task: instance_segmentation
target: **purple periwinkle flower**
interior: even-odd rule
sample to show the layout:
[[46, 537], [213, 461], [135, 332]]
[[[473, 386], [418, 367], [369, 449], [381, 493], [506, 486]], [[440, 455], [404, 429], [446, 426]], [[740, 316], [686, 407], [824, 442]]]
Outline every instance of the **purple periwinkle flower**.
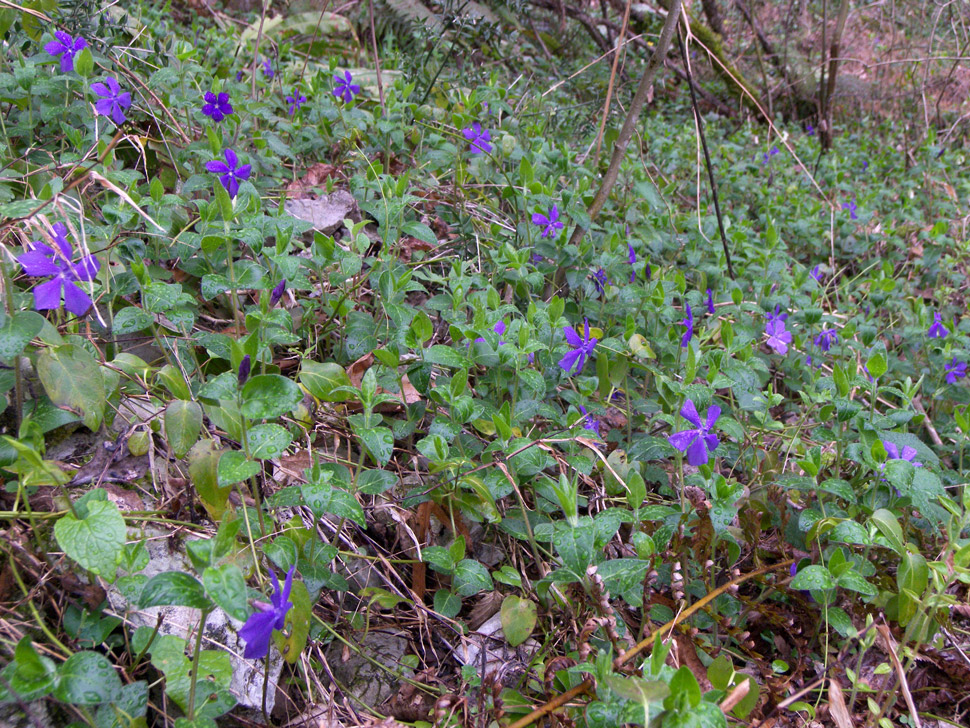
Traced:
[[809, 123], [807, 124], [806, 125], [806, 132], [808, 136], [814, 136], [815, 134], [815, 129], [813, 125]]
[[476, 121], [469, 127], [464, 129], [462, 133], [465, 139], [469, 142], [470, 146], [469, 151], [473, 154], [491, 153], [493, 146], [489, 143], [491, 140], [490, 131], [482, 129], [480, 122]]
[[308, 98], [304, 95], [301, 95], [298, 87], [295, 87], [292, 96], [285, 96], [285, 101], [290, 105], [290, 109], [289, 113], [291, 116], [295, 115], [296, 111], [300, 110], [302, 104], [306, 102]]
[[244, 71], [240, 70], [236, 73], [236, 74], [235, 78], [236, 82], [241, 82], [243, 79], [244, 75]]
[[286, 615], [294, 605], [289, 600], [295, 565], [288, 570], [282, 590], [274, 572], [270, 571], [273, 583], [273, 592], [270, 603], [255, 602], [258, 611], [254, 612], [239, 631], [239, 635], [245, 642], [244, 659], [264, 658], [268, 653], [270, 639], [274, 630], [282, 630], [285, 626]]
[[601, 295], [605, 294], [605, 289], [608, 282], [607, 274], [603, 268], [599, 268], [593, 275], [592, 278], [594, 285], [599, 294]]
[[857, 220], [858, 218], [856, 211], [857, 207], [856, 201], [854, 199], [851, 201], [842, 203], [841, 209], [850, 211], [850, 216], [851, 220]]
[[810, 277], [820, 284], [822, 283], [822, 274], [820, 270], [820, 265], [816, 265], [810, 272]]
[[597, 342], [596, 338], [590, 338], [588, 320], [584, 318], [584, 334], [582, 339], [576, 330], [571, 326], [564, 327], [563, 331], [568, 344], [573, 350], [566, 354], [558, 363], [565, 373], [571, 373], [578, 374], [582, 372], [587, 359], [592, 353]]
[[769, 323], [778, 321], [782, 322], [786, 321], [788, 317], [788, 313], [780, 311], [780, 305], [776, 304], [774, 312], [769, 312], [766, 316]]
[[949, 363], [945, 364], [946, 377], [946, 382], [950, 384], [954, 384], [958, 378], [963, 378], [966, 376], [967, 368], [967, 362], [959, 361], [954, 357]]
[[95, 103], [95, 109], [98, 114], [110, 117], [115, 124], [119, 126], [127, 120], [123, 111], [131, 106], [131, 97], [129, 92], [122, 92], [115, 77], [108, 76], [103, 83], [98, 82], [91, 84], [90, 88], [101, 98]]
[[887, 460], [904, 460], [910, 462], [915, 467], [922, 467], [922, 463], [913, 459], [917, 454], [916, 449], [910, 446], [904, 446], [901, 452], [894, 443], [887, 441], [882, 441], [887, 454]]
[[54, 34], [56, 40], [49, 42], [44, 46], [44, 50], [51, 55], [60, 58], [60, 68], [63, 73], [67, 73], [74, 70], [74, 56], [88, 46], [86, 41], [80, 36], [75, 39], [68, 33], [61, 31], [55, 31]]
[[588, 414], [587, 410], [580, 404], [579, 408], [584, 417], [584, 423], [583, 425], [584, 429], [593, 432], [597, 437], [601, 437], [600, 432], [600, 421]]
[[352, 83], [352, 74], [346, 70], [342, 76], [338, 74], [334, 77], [335, 87], [332, 94], [346, 103], [350, 103], [361, 90], [360, 86]]
[[702, 422], [695, 405], [691, 399], [687, 399], [680, 413], [690, 424], [694, 425], [694, 429], [686, 430], [669, 435], [668, 439], [671, 445], [682, 452], [686, 453], [688, 465], [697, 466], [705, 464], [709, 461], [710, 454], [719, 446], [719, 441], [716, 435], [710, 432], [721, 412], [720, 406], [712, 405], [708, 408], [706, 415], [706, 421]]
[[204, 94], [204, 104], [202, 108], [202, 113], [210, 118], [217, 123], [221, 121], [229, 115], [233, 114], [233, 108], [230, 103], [228, 93], [224, 92], [216, 93], [210, 91]]
[[79, 317], [87, 312], [92, 305], [91, 297], [76, 282], [91, 282], [100, 268], [100, 263], [94, 255], [83, 256], [77, 263], [72, 263], [73, 249], [66, 237], [67, 229], [63, 223], [55, 223], [50, 233], [56, 245], [56, 250], [41, 241], [30, 242], [28, 251], [16, 258], [27, 275], [40, 277], [55, 276], [50, 280], [34, 287], [35, 309], [39, 311], [59, 308], [63, 297], [64, 307], [71, 313]]
[[[501, 337], [503, 336], [507, 329], [506, 323], [502, 320], [500, 320], [494, 325], [493, 330], [495, 333], [499, 335], [498, 346], [503, 346], [506, 342]], [[474, 340], [478, 343], [486, 343], [486, 340], [482, 336]]]
[[945, 338], [949, 332], [942, 322], [941, 315], [939, 312], [934, 312], [934, 321], [928, 330], [927, 334], [929, 338]]
[[814, 344], [819, 347], [820, 347], [823, 352], [829, 351], [833, 344], [838, 342], [837, 330], [829, 328], [824, 328], [814, 340]]
[[270, 300], [270, 305], [275, 306], [281, 299], [285, 291], [287, 282], [286, 279], [282, 279], [271, 291]]
[[652, 269], [649, 263], [649, 261], [646, 265], [645, 270], [645, 276], [647, 281], [650, 281], [652, 277]]
[[239, 166], [237, 153], [228, 147], [224, 152], [225, 162], [214, 160], [206, 163], [205, 168], [209, 171], [220, 175], [220, 181], [229, 194], [231, 198], [235, 197], [239, 188], [239, 182], [249, 179], [251, 165], [247, 164]]
[[767, 165], [770, 161], [770, 157], [780, 153], [780, 150], [774, 145], [770, 150], [770, 151], [763, 154], [763, 165]]
[[242, 388], [247, 382], [251, 372], [251, 357], [247, 354], [241, 359], [237, 375], [237, 382], [239, 387]]
[[716, 311], [713, 299], [712, 289], [708, 288], [706, 291], [706, 303], [707, 311], [709, 315], [714, 315]]
[[781, 320], [776, 319], [768, 322], [766, 326], [765, 332], [768, 336], [766, 344], [778, 354], [783, 355], [787, 353], [788, 347], [792, 340], [792, 333], [786, 330], [785, 322]]
[[635, 266], [637, 259], [636, 253], [634, 247], [628, 243], [628, 261], [631, 266], [635, 268], [630, 272], [630, 283], [634, 283], [636, 278]]
[[275, 74], [273, 69], [271, 60], [267, 58], [262, 61], [264, 77], [268, 80], [272, 80], [274, 78]]
[[688, 346], [693, 334], [693, 326], [694, 320], [690, 304], [685, 302], [686, 315], [681, 323], [687, 328], [681, 340], [681, 347], [685, 348]]
[[558, 230], [563, 229], [564, 223], [559, 220], [560, 214], [557, 204], [553, 204], [546, 216], [536, 211], [532, 216], [532, 223], [537, 226], [543, 229], [541, 236], [544, 238], [556, 235]]

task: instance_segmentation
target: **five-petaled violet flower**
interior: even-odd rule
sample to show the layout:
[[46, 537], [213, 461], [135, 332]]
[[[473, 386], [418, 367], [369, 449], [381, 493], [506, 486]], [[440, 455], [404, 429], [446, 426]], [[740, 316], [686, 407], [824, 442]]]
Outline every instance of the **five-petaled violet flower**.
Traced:
[[271, 80], [274, 78], [275, 73], [272, 67], [272, 63], [270, 59], [266, 59], [262, 62], [263, 68], [263, 73], [266, 79]]
[[838, 342], [838, 337], [836, 329], [824, 328], [814, 340], [814, 344], [819, 347], [825, 352], [829, 351], [832, 345]]
[[763, 154], [763, 165], [767, 165], [770, 161], [770, 157], [780, 153], [780, 150], [774, 145], [770, 150], [770, 151]]
[[887, 454], [887, 460], [904, 460], [909, 462], [915, 467], [922, 467], [922, 463], [913, 459], [917, 454], [916, 449], [910, 446], [904, 446], [901, 452], [895, 444], [888, 441], [882, 441]]
[[669, 435], [668, 439], [671, 445], [682, 452], [686, 452], [688, 465], [697, 466], [707, 464], [711, 453], [718, 447], [719, 440], [711, 431], [721, 412], [720, 406], [712, 405], [708, 408], [706, 415], [706, 421], [702, 422], [695, 405], [691, 399], [687, 399], [680, 413], [690, 424], [694, 425], [694, 429], [686, 430]]
[[44, 47], [45, 51], [49, 54], [56, 57], [60, 56], [60, 67], [62, 72], [67, 73], [74, 70], [74, 56], [88, 46], [86, 41], [79, 36], [76, 39], [67, 33], [62, 31], [54, 31], [55, 41], [48, 42]]
[[273, 583], [273, 592], [270, 603], [255, 602], [258, 611], [254, 612], [239, 631], [239, 636], [247, 643], [243, 654], [246, 659], [262, 658], [268, 654], [270, 638], [274, 630], [282, 630], [285, 626], [286, 615], [293, 605], [289, 600], [295, 565], [288, 570], [282, 590], [274, 572], [270, 571]]
[[532, 223], [537, 226], [543, 228], [541, 237], [545, 238], [554, 235], [564, 227], [564, 223], [559, 220], [560, 214], [557, 204], [553, 204], [548, 213], [548, 215], [544, 215], [538, 212], [532, 215]]
[[946, 378], [947, 383], [954, 384], [958, 378], [962, 378], [966, 376], [967, 368], [967, 362], [958, 361], [955, 357], [949, 363], [945, 364]]
[[606, 272], [603, 268], [599, 268], [593, 275], [592, 277], [594, 285], [600, 295], [604, 295], [608, 279]]
[[780, 305], [776, 304], [774, 312], [769, 312], [767, 315], [768, 322], [780, 321], [783, 322], [788, 318], [788, 312], [781, 312]]
[[927, 333], [929, 338], [945, 338], [949, 332], [947, 328], [943, 325], [940, 312], [936, 312], [934, 315], [934, 321], [931, 325]]
[[[495, 333], [499, 335], [498, 344], [499, 346], [503, 346], [506, 342], [502, 338], [507, 328], [506, 323], [501, 320], [494, 325], [493, 330]], [[486, 343], [486, 340], [482, 337], [475, 339], [476, 343]]]
[[822, 274], [820, 270], [820, 265], [816, 265], [810, 272], [810, 277], [820, 284], [822, 283]]
[[71, 262], [73, 255], [72, 247], [66, 238], [67, 228], [63, 223], [55, 223], [50, 233], [56, 245], [56, 250], [42, 242], [37, 241], [30, 243], [28, 252], [16, 257], [27, 275], [40, 277], [54, 275], [53, 279], [34, 287], [35, 309], [40, 310], [47, 310], [59, 308], [63, 297], [65, 308], [74, 315], [80, 316], [87, 312], [92, 304], [91, 298], [76, 282], [91, 282], [100, 268], [100, 262], [92, 255], [83, 256], [76, 264]]
[[848, 202], [842, 203], [842, 209], [850, 211], [850, 217], [853, 221], [859, 219], [856, 213], [857, 207], [856, 201], [853, 200]]
[[101, 98], [95, 104], [95, 109], [98, 114], [105, 116], [109, 116], [116, 125], [120, 125], [126, 121], [123, 111], [131, 106], [131, 97], [129, 92], [122, 92], [116, 78], [108, 76], [103, 83], [98, 82], [91, 84], [90, 88]]
[[706, 291], [706, 303], [707, 311], [709, 315], [714, 315], [716, 311], [713, 299], [712, 289], [708, 288]]
[[582, 338], [572, 326], [566, 326], [563, 330], [568, 344], [573, 350], [566, 354], [557, 364], [567, 373], [581, 373], [585, 365], [587, 359], [592, 353], [597, 342], [596, 338], [590, 338], [588, 320], [584, 319], [584, 334]]
[[691, 340], [693, 333], [693, 326], [694, 320], [690, 304], [685, 302], [686, 315], [681, 323], [687, 328], [681, 340], [681, 347], [686, 348]]
[[251, 168], [249, 164], [239, 166], [238, 157], [234, 150], [227, 148], [224, 152], [225, 162], [215, 160], [205, 163], [206, 170], [220, 175], [220, 180], [232, 199], [235, 197], [239, 188], [239, 182], [249, 179]]
[[202, 113], [210, 118], [215, 122], [219, 122], [229, 115], [233, 114], [233, 108], [230, 103], [228, 93], [224, 92], [216, 93], [210, 91], [204, 94], [204, 104], [202, 108]]
[[489, 130], [483, 130], [480, 122], [475, 121], [471, 127], [465, 128], [462, 132], [463, 136], [470, 144], [470, 153], [475, 154], [490, 153], [494, 147], [490, 143], [491, 137]]
[[580, 404], [579, 408], [584, 417], [584, 423], [583, 425], [584, 429], [593, 432], [598, 437], [600, 437], [600, 421], [588, 414], [587, 410]]
[[295, 87], [292, 96], [285, 96], [285, 100], [290, 106], [289, 114], [292, 116], [296, 113], [307, 100], [306, 96], [300, 94], [298, 87]]
[[784, 321], [779, 319], [772, 319], [767, 322], [765, 332], [768, 336], [766, 344], [778, 354], [783, 355], [787, 353], [788, 347], [792, 340], [792, 333], [786, 330], [786, 326]]
[[360, 86], [352, 83], [352, 75], [349, 71], [345, 71], [343, 76], [338, 74], [334, 78], [336, 84], [332, 94], [346, 103], [350, 103], [361, 90]]

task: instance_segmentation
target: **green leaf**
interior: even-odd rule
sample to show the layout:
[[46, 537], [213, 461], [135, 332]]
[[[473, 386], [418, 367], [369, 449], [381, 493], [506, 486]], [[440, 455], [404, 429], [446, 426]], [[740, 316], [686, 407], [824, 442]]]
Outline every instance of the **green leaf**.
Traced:
[[436, 591], [434, 598], [434, 611], [448, 618], [455, 618], [461, 610], [462, 603], [460, 597], [453, 592], [443, 589]]
[[350, 399], [352, 395], [346, 392], [333, 391], [340, 387], [351, 387], [351, 382], [343, 367], [333, 362], [320, 363], [306, 360], [302, 361], [300, 376], [300, 381], [310, 394], [320, 400], [330, 402], [338, 402]]
[[166, 408], [163, 418], [166, 439], [176, 458], [183, 458], [199, 438], [203, 422], [203, 415], [201, 406], [196, 401], [179, 399], [171, 402]]
[[[56, 684], [57, 666], [50, 658], [40, 655], [33, 646], [29, 636], [24, 636], [17, 644], [14, 654], [14, 661], [8, 664], [0, 673], [6, 682], [0, 680], [0, 704], [15, 700], [32, 701], [50, 693]], [[13, 690], [15, 695], [8, 693], [9, 688]]]
[[860, 574], [856, 571], [850, 569], [841, 574], [836, 580], [837, 586], [860, 593], [866, 596], [872, 597], [878, 595], [878, 590], [873, 586]]
[[674, 701], [680, 698], [691, 708], [696, 708], [700, 703], [702, 697], [700, 687], [696, 678], [685, 664], [679, 668], [669, 682], [670, 694], [664, 702], [665, 707], [670, 708], [674, 706]]
[[292, 441], [292, 436], [286, 428], [276, 424], [265, 424], [252, 427], [248, 430], [247, 435], [251, 456], [256, 459], [262, 460], [276, 458], [283, 454]]
[[466, 369], [470, 367], [471, 363], [467, 358], [452, 348], [444, 345], [436, 344], [424, 350], [424, 358], [426, 362], [446, 367], [457, 369]]
[[14, 358], [20, 355], [33, 338], [39, 334], [44, 325], [45, 321], [43, 317], [34, 311], [21, 311], [6, 319], [4, 323], [0, 328], [0, 361], [7, 364], [11, 364]]
[[301, 402], [303, 395], [298, 385], [288, 378], [273, 374], [253, 376], [244, 386], [241, 394], [242, 400], [241, 410], [244, 415], [252, 419], [266, 419], [276, 417], [289, 412]]
[[260, 472], [260, 466], [257, 462], [247, 459], [244, 452], [239, 451], [229, 451], [222, 454], [218, 461], [217, 479], [219, 487], [226, 487], [247, 480]]
[[471, 559], [464, 559], [456, 565], [453, 577], [453, 585], [456, 592], [462, 596], [471, 596], [485, 590], [489, 590], [493, 588], [492, 580], [486, 568], [480, 563]]
[[834, 588], [836, 583], [828, 569], [820, 565], [813, 564], [805, 567], [798, 572], [792, 579], [790, 583], [791, 588], [797, 590], [821, 590]]
[[99, 430], [103, 420], [106, 397], [103, 378], [98, 363], [90, 353], [82, 347], [68, 344], [43, 350], [38, 356], [37, 365], [38, 376], [51, 399], [57, 406], [81, 412], [85, 426], [94, 431]]
[[884, 343], [879, 342], [871, 351], [866, 363], [866, 369], [871, 377], [877, 379], [883, 376], [888, 369], [887, 355]]
[[237, 565], [230, 563], [226, 563], [216, 567], [208, 567], [203, 571], [202, 580], [206, 592], [218, 606], [222, 607], [229, 615], [238, 620], [245, 621], [251, 612], [247, 602], [247, 587], [241, 571]]
[[212, 440], [203, 440], [193, 445], [188, 454], [188, 463], [189, 477], [211, 518], [215, 521], [219, 521], [222, 517], [232, 486], [220, 486], [218, 482], [218, 465], [223, 452], [217, 448]]
[[55, 525], [55, 537], [60, 548], [83, 568], [110, 581], [114, 580], [116, 568], [120, 562], [126, 538], [126, 529], [124, 520], [115, 504], [107, 501], [95, 501], [88, 503], [85, 516], [79, 519], [71, 513], [66, 514]]
[[300, 658], [307, 643], [310, 629], [310, 617], [312, 610], [312, 602], [307, 587], [302, 581], [293, 580], [290, 597], [293, 607], [286, 615], [286, 634], [275, 632], [273, 638], [280, 652], [288, 663], [293, 664]]
[[383, 468], [390, 461], [394, 447], [394, 438], [391, 430], [385, 427], [369, 428], [361, 428], [353, 427], [354, 433], [358, 436], [378, 465]]
[[874, 512], [870, 518], [872, 522], [889, 543], [890, 547], [894, 549], [899, 555], [903, 554], [905, 550], [902, 530], [896, 517], [891, 511], [884, 509], [879, 509]]
[[119, 676], [107, 658], [100, 653], [86, 651], [73, 654], [58, 669], [58, 682], [53, 694], [56, 698], [66, 703], [78, 705], [97, 705], [113, 701], [119, 696], [122, 686]]
[[531, 635], [537, 620], [537, 608], [535, 603], [530, 600], [521, 598], [511, 594], [504, 599], [500, 611], [500, 615], [503, 632], [509, 644], [513, 647], [520, 645]]
[[592, 561], [594, 554], [595, 526], [591, 521], [586, 521], [574, 527], [564, 525], [557, 529], [554, 539], [554, 544], [562, 560], [564, 567], [570, 571], [581, 581], [585, 576], [586, 569]]
[[140, 307], [134, 306], [129, 306], [118, 311], [115, 315], [112, 324], [112, 333], [118, 336], [125, 336], [145, 330], [152, 324], [153, 318], [151, 314]]
[[212, 603], [207, 597], [203, 585], [194, 577], [189, 574], [181, 572], [163, 572], [151, 578], [142, 591], [139, 601], [139, 607], [146, 608], [160, 606], [182, 606], [207, 610], [212, 608]]
[[649, 681], [633, 677], [625, 677], [618, 675], [612, 674], [605, 677], [607, 686], [621, 697], [646, 707], [652, 703], [656, 703], [662, 700], [669, 694], [670, 690], [666, 683], [659, 681]]

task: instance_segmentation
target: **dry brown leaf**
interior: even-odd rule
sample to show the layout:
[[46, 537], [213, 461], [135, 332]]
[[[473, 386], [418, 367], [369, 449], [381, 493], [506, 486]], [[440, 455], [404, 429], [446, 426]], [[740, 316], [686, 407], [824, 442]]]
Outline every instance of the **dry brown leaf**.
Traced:
[[847, 707], [841, 687], [834, 679], [830, 679], [828, 691], [829, 699], [829, 712], [838, 728], [854, 728], [854, 724]]

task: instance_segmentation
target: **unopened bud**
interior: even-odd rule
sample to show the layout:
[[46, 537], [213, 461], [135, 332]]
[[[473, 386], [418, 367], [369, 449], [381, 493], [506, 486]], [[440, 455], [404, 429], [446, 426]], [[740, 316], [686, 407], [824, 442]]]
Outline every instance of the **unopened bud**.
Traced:
[[250, 355], [246, 354], [241, 361], [238, 372], [238, 385], [241, 389], [245, 384], [249, 377], [251, 369], [251, 360]]

